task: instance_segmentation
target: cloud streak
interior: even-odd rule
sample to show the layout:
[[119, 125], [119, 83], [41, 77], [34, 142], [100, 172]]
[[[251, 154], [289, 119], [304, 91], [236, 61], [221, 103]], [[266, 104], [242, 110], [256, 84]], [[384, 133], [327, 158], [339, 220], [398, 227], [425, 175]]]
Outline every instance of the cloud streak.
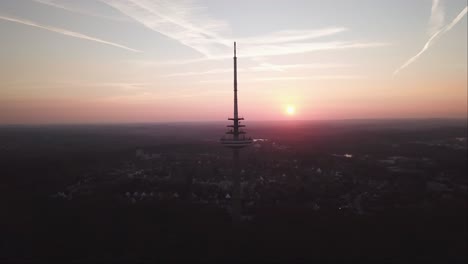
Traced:
[[304, 43], [300, 42], [296, 43], [284, 43], [272, 45], [268, 44], [264, 45], [247, 45], [247, 47], [242, 46], [242, 56], [245, 57], [272, 56], [304, 53], [320, 51], [349, 49], [364, 48], [378, 47], [390, 45], [388, 43], [378, 42], [361, 42], [339, 41], [330, 41], [328, 42], [314, 42]]
[[[263, 57], [304, 53], [311, 52], [339, 50], [351, 49], [370, 48], [387, 46], [391, 43], [379, 42], [344, 42], [336, 41], [334, 42], [325, 42], [303, 43], [283, 43], [276, 45], [241, 45], [237, 42], [237, 46], [243, 51], [241, 53], [243, 58], [249, 58], [254, 60]], [[168, 65], [182, 65], [220, 60], [232, 59], [232, 42], [227, 52], [221, 55], [183, 60], [159, 61], [149, 61], [139, 60], [127, 61], [130, 63], [144, 67], [165, 67]]]
[[126, 21], [126, 19], [122, 18], [107, 16], [92, 12], [85, 10], [74, 8], [61, 4], [57, 3], [56, 1], [50, 0], [32, 0], [32, 1], [45, 5], [60, 9], [79, 14], [94, 17], [111, 20], [118, 21]]
[[[203, 8], [187, 1], [167, 0], [100, 0], [105, 3], [150, 29], [177, 41], [201, 53], [206, 60], [231, 58], [233, 37], [227, 37], [230, 29], [224, 21], [211, 19], [202, 13]], [[370, 42], [340, 41], [318, 42], [311, 42], [312, 39], [334, 35], [347, 30], [343, 27], [328, 27], [314, 30], [288, 30], [273, 32], [255, 37], [235, 38], [242, 47], [242, 57], [270, 56], [303, 53], [314, 51], [358, 48], [379, 47], [388, 43]]]
[[[314, 64], [280, 64], [262, 63], [258, 66], [248, 67], [244, 68], [240, 68], [236, 71], [241, 72], [285, 72], [291, 69], [301, 69], [299, 68], [308, 69], [326, 69], [335, 68], [350, 67], [353, 65], [347, 64], [329, 64], [325, 63], [321, 64], [318, 63]], [[183, 72], [175, 73], [166, 75], [163, 77], [171, 77], [192, 76], [196, 76], [217, 74], [228, 73], [232, 73], [233, 69], [231, 68], [224, 68], [222, 69], [212, 69], [212, 70], [193, 72], [195, 71]]]
[[194, 49], [207, 57], [214, 56], [217, 51], [228, 47], [226, 46], [231, 44], [226, 42], [219, 36], [219, 32], [227, 26], [223, 21], [215, 20], [205, 17], [201, 14], [202, 8], [189, 4], [185, 1], [165, 0], [147, 1], [149, 0], [100, 0], [103, 2], [150, 29], [178, 41], [183, 44]]
[[339, 68], [350, 67], [354, 65], [348, 64], [340, 64], [322, 63], [300, 64], [276, 64], [266, 63], [262, 63], [258, 66], [253, 67], [249, 68], [254, 71], [271, 71], [284, 72], [290, 69], [297, 69], [301, 68], [310, 69], [322, 69]]
[[[165, 75], [164, 77], [175, 77], [190, 76], [194, 76], [207, 75], [223, 73], [230, 73], [234, 70], [231, 68], [226, 68], [224, 69], [216, 69], [204, 71], [195, 72], [193, 71], [186, 72], [182, 72]], [[241, 69], [238, 69], [238, 72], [242, 72], [245, 70]]]
[[250, 45], [261, 44], [270, 44], [291, 42], [308, 40], [323, 37], [337, 34], [346, 31], [347, 29], [343, 27], [330, 27], [332, 28], [327, 28], [315, 30], [291, 30], [274, 32], [272, 33], [257, 37], [243, 38], [239, 39], [239, 42]]
[[408, 60], [396, 70], [394, 71], [393, 76], [395, 76], [404, 69], [415, 61], [425, 52], [426, 52], [431, 45], [444, 34], [449, 31], [467, 14], [468, 8], [468, 7], [465, 7], [455, 18], [452, 22], [447, 25], [434, 33], [425, 44], [421, 50], [414, 56], [412, 57]]
[[[351, 80], [366, 79], [366, 76], [358, 75], [317, 75], [313, 76], [291, 76], [269, 77], [253, 78], [242, 80], [243, 83], [259, 82], [282, 81], [290, 81], [313, 80]], [[224, 79], [213, 79], [211, 80], [200, 80], [200, 83], [228, 83], [233, 81]]]
[[365, 77], [358, 75], [320, 75], [316, 76], [302, 76], [280, 77], [276, 77], [256, 78], [251, 80], [256, 81], [260, 81], [258, 82], [267, 81], [279, 81], [300, 80], [332, 80], [353, 79], [361, 79], [365, 78]]
[[28, 20], [10, 17], [0, 15], [0, 20], [2, 20], [16, 23], [42, 29], [57, 33], [71, 37], [82, 39], [99, 43], [119, 48], [129, 51], [136, 52], [141, 52], [141, 51], [119, 44], [90, 36], [80, 33], [60, 28], [51, 26], [44, 25], [34, 22]]

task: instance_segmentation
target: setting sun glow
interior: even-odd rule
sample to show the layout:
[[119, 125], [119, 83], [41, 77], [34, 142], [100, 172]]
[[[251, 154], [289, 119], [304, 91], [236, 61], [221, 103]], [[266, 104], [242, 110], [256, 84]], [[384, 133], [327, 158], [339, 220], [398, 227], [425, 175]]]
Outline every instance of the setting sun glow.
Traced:
[[294, 115], [295, 113], [295, 107], [291, 105], [288, 105], [286, 108], [286, 113], [289, 115]]

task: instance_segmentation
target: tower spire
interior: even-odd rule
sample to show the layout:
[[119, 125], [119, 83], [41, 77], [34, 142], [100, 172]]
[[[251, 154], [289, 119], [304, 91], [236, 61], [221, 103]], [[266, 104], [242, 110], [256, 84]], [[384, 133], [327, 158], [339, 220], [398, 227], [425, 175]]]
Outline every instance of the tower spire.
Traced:
[[234, 42], [234, 57], [236, 57], [236, 42]]

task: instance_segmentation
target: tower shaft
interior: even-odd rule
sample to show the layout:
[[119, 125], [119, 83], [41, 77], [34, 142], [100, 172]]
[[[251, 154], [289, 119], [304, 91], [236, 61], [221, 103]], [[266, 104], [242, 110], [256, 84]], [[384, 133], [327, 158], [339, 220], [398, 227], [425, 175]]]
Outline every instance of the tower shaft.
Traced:
[[233, 150], [232, 148], [233, 156], [233, 169], [232, 174], [233, 180], [233, 185], [232, 206], [232, 215], [234, 222], [240, 222], [241, 216], [242, 205], [241, 196], [240, 172], [239, 163], [239, 150], [238, 148], [234, 148]]
[[[233, 193], [232, 198], [233, 206], [232, 204], [233, 214], [233, 218], [236, 222], [240, 221], [241, 213], [241, 202], [240, 185], [239, 162], [239, 149], [236, 148], [232, 149], [233, 153], [233, 170], [232, 174], [233, 178]], [[237, 65], [236, 46], [236, 42], [234, 42], [234, 55], [233, 59], [234, 67], [234, 79], [233, 77], [234, 85], [234, 119], [233, 136], [234, 140], [238, 140], [239, 136], [239, 128], [238, 109], [237, 86]]]
[[[254, 140], [245, 137], [245, 132], [239, 128], [246, 126], [240, 124], [240, 120], [244, 120], [244, 118], [239, 118], [238, 110], [237, 79], [237, 65], [236, 46], [236, 42], [234, 42], [234, 58], [233, 56], [234, 70], [233, 82], [234, 90], [234, 114], [233, 118], [228, 118], [228, 120], [232, 120], [234, 124], [226, 126], [232, 128], [225, 134], [232, 135], [228, 137], [229, 138], [224, 137], [220, 140], [222, 144], [227, 147], [232, 148], [233, 157], [232, 164], [232, 184], [233, 182], [231, 199], [232, 201], [232, 217], [234, 222], [239, 222], [241, 219], [242, 202], [241, 191], [240, 162], [239, 154], [241, 148], [245, 147], [251, 144]], [[240, 137], [241, 133], [243, 136]]]
[[239, 136], [239, 128], [238, 109], [237, 89], [237, 65], [236, 46], [236, 42], [234, 42], [234, 55], [233, 59], [234, 65], [234, 121], [233, 119], [234, 123], [233, 132], [234, 130], [233, 136], [235, 140], [237, 140]]

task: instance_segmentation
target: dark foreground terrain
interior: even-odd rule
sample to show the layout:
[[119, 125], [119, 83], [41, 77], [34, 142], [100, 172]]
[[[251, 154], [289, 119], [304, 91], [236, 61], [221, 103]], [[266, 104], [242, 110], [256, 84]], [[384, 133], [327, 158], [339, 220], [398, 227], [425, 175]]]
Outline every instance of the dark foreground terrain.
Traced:
[[86, 262], [107, 261], [138, 262], [175, 261], [209, 261], [213, 262], [268, 261], [287, 263], [294, 261], [351, 261], [381, 263], [463, 263], [467, 262], [467, 120], [362, 120], [364, 121], [247, 122], [248, 134], [256, 140], [253, 145], [241, 151], [243, 206], [243, 222], [234, 226], [229, 215], [231, 152], [221, 147], [217, 141], [224, 131], [225, 123], [190, 123], [111, 125], [24, 126], [0, 126], [0, 262]]

